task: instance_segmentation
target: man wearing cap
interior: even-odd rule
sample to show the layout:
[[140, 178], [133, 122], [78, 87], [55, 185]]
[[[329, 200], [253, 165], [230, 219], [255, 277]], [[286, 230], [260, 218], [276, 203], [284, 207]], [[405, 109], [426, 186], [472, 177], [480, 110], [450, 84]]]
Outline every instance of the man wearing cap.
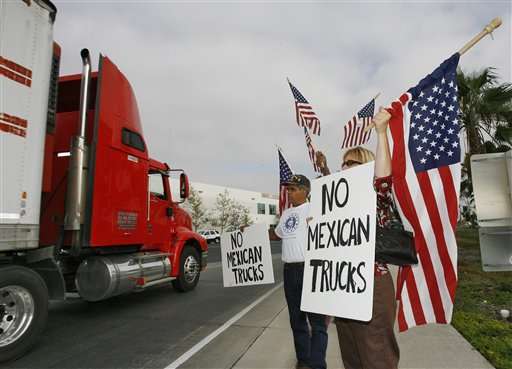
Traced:
[[[308, 201], [308, 197], [310, 190], [310, 181], [306, 176], [296, 174], [292, 176], [290, 181], [286, 183], [289, 201], [293, 206], [284, 211], [277, 226], [273, 230], [269, 230], [269, 236], [271, 240], [282, 240], [282, 252], [284, 288], [290, 319], [290, 324], [292, 329], [297, 360], [296, 368], [326, 369], [326, 363], [325, 358], [328, 338], [327, 333], [326, 319], [325, 315], [300, 311], [303, 280], [307, 229], [307, 219], [309, 215], [310, 205]], [[308, 325], [308, 320], [311, 327], [311, 334]]]

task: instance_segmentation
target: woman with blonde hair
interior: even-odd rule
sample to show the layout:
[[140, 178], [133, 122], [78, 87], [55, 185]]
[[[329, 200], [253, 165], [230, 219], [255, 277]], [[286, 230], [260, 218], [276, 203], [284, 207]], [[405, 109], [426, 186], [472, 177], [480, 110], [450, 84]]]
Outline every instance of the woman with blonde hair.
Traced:
[[[335, 318], [340, 349], [345, 369], [397, 369], [399, 359], [399, 347], [393, 330], [396, 314], [396, 302], [393, 281], [386, 264], [376, 262], [374, 269], [375, 274], [374, 283], [373, 310], [371, 321], [367, 322], [340, 318]], [[386, 131], [391, 114], [381, 107], [379, 112], [374, 118], [375, 128], [377, 132], [377, 144], [376, 155], [362, 147], [355, 147], [344, 152], [341, 169], [345, 170], [375, 160], [375, 170], [374, 187], [377, 194], [377, 221], [380, 226], [384, 227], [388, 226], [394, 216], [391, 188], [392, 183], [391, 174], [391, 158]], [[325, 157], [322, 153], [318, 151], [316, 160], [324, 176], [330, 174]]]

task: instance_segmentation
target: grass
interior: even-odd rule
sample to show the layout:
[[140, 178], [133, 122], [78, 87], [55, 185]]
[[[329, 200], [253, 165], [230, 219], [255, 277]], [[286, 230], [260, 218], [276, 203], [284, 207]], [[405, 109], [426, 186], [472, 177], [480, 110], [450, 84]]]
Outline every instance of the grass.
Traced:
[[503, 320], [499, 315], [499, 309], [512, 309], [512, 272], [483, 272], [481, 263], [478, 231], [475, 229], [461, 228], [457, 231], [458, 251], [458, 275], [459, 279], [452, 322], [453, 326], [497, 369], [512, 369], [512, 322]]

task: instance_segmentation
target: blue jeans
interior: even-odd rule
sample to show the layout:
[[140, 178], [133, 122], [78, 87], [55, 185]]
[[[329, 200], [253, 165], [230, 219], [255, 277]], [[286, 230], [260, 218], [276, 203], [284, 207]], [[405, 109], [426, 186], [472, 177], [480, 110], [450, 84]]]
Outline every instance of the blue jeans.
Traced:
[[[304, 265], [296, 263], [285, 263], [283, 271], [284, 277], [284, 289], [287, 302], [290, 319], [290, 324], [292, 329], [297, 360], [302, 363], [307, 365], [313, 369], [326, 369], [326, 363], [325, 359], [328, 339], [326, 321], [326, 316], [324, 315], [300, 311], [304, 269]], [[308, 325], [308, 320], [311, 327], [311, 334]]]

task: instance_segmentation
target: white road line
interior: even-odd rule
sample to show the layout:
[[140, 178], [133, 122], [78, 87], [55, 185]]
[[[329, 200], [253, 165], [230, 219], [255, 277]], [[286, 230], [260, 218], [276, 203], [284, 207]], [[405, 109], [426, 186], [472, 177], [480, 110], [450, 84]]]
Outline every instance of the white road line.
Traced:
[[177, 368], [184, 363], [205, 346], [246, 314], [257, 305], [268, 297], [279, 288], [282, 286], [283, 282], [281, 282], [256, 300], [248, 306], [238, 313], [217, 329], [199, 342], [191, 348], [176, 360], [164, 368], [167, 369], [173, 369]]
[[218, 268], [222, 266], [221, 264], [223, 263], [220, 262], [215, 262], [211, 263], [208, 263], [206, 269], [207, 272], [209, 269], [213, 269]]

